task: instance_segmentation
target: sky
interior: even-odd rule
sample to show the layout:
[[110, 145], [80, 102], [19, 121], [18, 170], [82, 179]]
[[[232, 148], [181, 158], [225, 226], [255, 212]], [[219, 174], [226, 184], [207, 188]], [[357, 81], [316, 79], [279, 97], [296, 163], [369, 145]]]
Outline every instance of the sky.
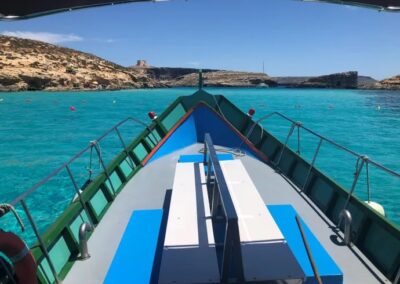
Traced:
[[379, 12], [375, 10], [348, 6], [290, 0], [174, 0], [167, 2], [151, 2], [126, 4], [85, 9], [21, 21], [7, 22], [0, 22], [0, 34], [11, 35], [37, 39], [91, 53], [124, 66], [134, 65], [137, 59], [146, 59], [151, 66], [209, 68], [261, 72], [264, 61], [265, 73], [271, 76], [313, 76], [353, 70], [362, 75], [366, 75], [381, 79], [400, 74], [400, 13]]

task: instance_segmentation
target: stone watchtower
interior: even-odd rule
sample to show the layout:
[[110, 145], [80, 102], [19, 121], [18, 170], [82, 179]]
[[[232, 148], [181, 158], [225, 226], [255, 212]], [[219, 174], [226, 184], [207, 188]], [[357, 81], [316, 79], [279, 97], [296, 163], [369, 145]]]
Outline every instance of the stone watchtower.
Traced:
[[136, 66], [135, 67], [147, 68], [150, 67], [147, 63], [146, 60], [137, 60]]

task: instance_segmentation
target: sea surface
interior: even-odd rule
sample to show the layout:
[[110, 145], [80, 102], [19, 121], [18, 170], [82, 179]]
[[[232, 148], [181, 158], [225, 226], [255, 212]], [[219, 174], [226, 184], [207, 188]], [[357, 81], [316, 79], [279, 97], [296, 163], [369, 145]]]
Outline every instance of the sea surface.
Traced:
[[[87, 92], [34, 92], [0, 93], [0, 203], [10, 202], [66, 162], [77, 152], [121, 120], [129, 116], [148, 122], [147, 112], [154, 111], [159, 114], [178, 96], [191, 95], [196, 90], [188, 88], [164, 89]], [[309, 128], [360, 154], [367, 155], [371, 159], [400, 173], [400, 92], [386, 91], [295, 89], [272, 88], [266, 89], [210, 88], [206, 90], [214, 94], [223, 94], [245, 112], [251, 107], [256, 110], [255, 119], [272, 112], [280, 112]], [[67, 173], [64, 169], [46, 184], [40, 187], [25, 200], [41, 233], [58, 217], [69, 204], [75, 193]], [[370, 200], [377, 202], [384, 206], [388, 219], [400, 225], [400, 180], [369, 164]], [[357, 158], [323, 141], [315, 165], [348, 190], [353, 182]], [[88, 151], [72, 165], [71, 169], [78, 185], [82, 185], [89, 177], [89, 168], [95, 174], [101, 171], [98, 161], [94, 155], [90, 164], [90, 154]], [[310, 161], [314, 155], [319, 139], [303, 130], [300, 131], [300, 148], [297, 142], [298, 134], [296, 129], [289, 139], [289, 145]], [[276, 115], [259, 123], [281, 140], [285, 142], [291, 124]], [[114, 131], [108, 138], [101, 142], [101, 153], [106, 162], [110, 162], [114, 156], [122, 150], [118, 137]], [[127, 144], [143, 129], [141, 125], [130, 122], [120, 128], [122, 136]], [[364, 167], [357, 184], [356, 195], [363, 200], [368, 200], [366, 171]], [[0, 219], [0, 228], [14, 231], [21, 234], [16, 222], [10, 213]], [[26, 232], [21, 235], [31, 244], [33, 233], [20, 204], [15, 207], [26, 225]]]

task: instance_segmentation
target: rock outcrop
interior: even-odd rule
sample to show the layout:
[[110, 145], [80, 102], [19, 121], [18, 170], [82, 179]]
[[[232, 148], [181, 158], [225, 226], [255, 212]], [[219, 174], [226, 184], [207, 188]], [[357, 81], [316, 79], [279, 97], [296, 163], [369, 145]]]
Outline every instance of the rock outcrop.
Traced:
[[5, 36], [0, 36], [0, 91], [41, 90], [90, 90], [109, 89], [107, 90], [133, 88], [156, 87], [162, 86], [155, 80], [149, 78], [145, 72], [123, 67], [93, 55], [37, 41]]
[[[164, 83], [168, 83], [189, 74], [198, 74], [199, 70], [194, 68], [190, 68], [170, 67], [147, 67], [145, 68], [137, 66], [135, 66], [131, 68], [138, 69], [143, 69], [142, 71], [146, 73], [149, 77], [153, 79]], [[202, 69], [203, 74], [204, 73], [220, 71], [221, 70], [206, 69]]]
[[374, 84], [371, 88], [376, 89], [395, 90], [400, 90], [400, 75], [398, 75], [387, 79], [385, 79]]
[[[38, 41], [5, 36], [0, 36], [0, 91], [43, 90], [55, 91], [60, 90], [111, 90], [137, 88], [198, 86], [198, 69], [192, 68], [152, 67], [144, 60], [138, 60], [136, 66], [130, 67], [124, 67], [90, 54]], [[387, 79], [378, 82], [372, 78], [364, 76], [358, 76], [357, 72], [347, 72], [315, 77], [277, 77], [273, 78], [263, 73], [227, 71], [223, 70], [203, 69], [204, 86], [221, 87], [249, 87], [280, 86], [302, 88], [340, 88], [351, 89], [356, 88], [400, 90], [400, 75]]]
[[278, 84], [284, 86], [288, 87], [303, 88], [325, 88], [348, 89], [354, 89], [358, 87], [358, 73], [354, 71], [349, 71], [351, 72], [337, 73], [333, 74], [314, 77], [283, 77], [277, 78]]
[[364, 89], [365, 88], [369, 88], [373, 86], [374, 84], [378, 82], [378, 81], [371, 77], [367, 76], [358, 76], [358, 88]]
[[[276, 86], [277, 82], [267, 75], [263, 73], [244, 72], [226, 71], [209, 71], [203, 74], [204, 86], [221, 87], [247, 87], [270, 86]], [[198, 76], [197, 72], [195, 73], [191, 73], [178, 77], [174, 79], [162, 82], [171, 87], [197, 86], [198, 82]]]

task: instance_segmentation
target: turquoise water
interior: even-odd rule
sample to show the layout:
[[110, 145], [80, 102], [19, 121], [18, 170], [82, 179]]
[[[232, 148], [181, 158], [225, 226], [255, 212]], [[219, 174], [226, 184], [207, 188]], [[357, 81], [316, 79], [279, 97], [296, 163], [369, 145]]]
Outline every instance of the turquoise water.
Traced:
[[[129, 116], [148, 121], [147, 112], [152, 110], [158, 113], [162, 112], [177, 96], [191, 94], [195, 89], [155, 89], [106, 92], [62, 92], [56, 93], [36, 92], [0, 93], [0, 202], [9, 202], [39, 181], [108, 129], [121, 120]], [[308, 127], [361, 154], [366, 154], [372, 159], [400, 173], [400, 92], [343, 90], [255, 89], [220, 88], [222, 89], [207, 89], [212, 93], [225, 95], [244, 111], [251, 107], [256, 109], [255, 119], [273, 111], [279, 111]], [[42, 232], [46, 229], [69, 203], [75, 192], [70, 183], [66, 172], [62, 172], [47, 184], [41, 187], [26, 200]], [[370, 166], [371, 199], [380, 203], [385, 207], [389, 219], [400, 225], [400, 180]], [[356, 158], [324, 143], [315, 164], [347, 189], [353, 181]], [[283, 141], [286, 136], [291, 124], [277, 118], [272, 118], [262, 122], [263, 126]], [[121, 151], [121, 146], [115, 134], [101, 143], [103, 157], [108, 163], [115, 154]], [[79, 185], [83, 184], [88, 177], [89, 154], [86, 154], [71, 167]], [[318, 142], [316, 138], [301, 131], [301, 154], [310, 161]], [[121, 133], [126, 141], [133, 139], [143, 128], [139, 125], [130, 123], [121, 128]], [[363, 199], [367, 199], [365, 170], [356, 188], [356, 194]], [[10, 214], [0, 221], [1, 228], [17, 230], [15, 223]], [[290, 145], [297, 150], [297, 133], [290, 138]], [[95, 173], [100, 170], [96, 159], [91, 166]], [[32, 234], [31, 228], [27, 226], [28, 232], [24, 235], [29, 239]], [[17, 209], [26, 220], [21, 206], [17, 206]], [[70, 111], [70, 106], [74, 106], [76, 111]]]

